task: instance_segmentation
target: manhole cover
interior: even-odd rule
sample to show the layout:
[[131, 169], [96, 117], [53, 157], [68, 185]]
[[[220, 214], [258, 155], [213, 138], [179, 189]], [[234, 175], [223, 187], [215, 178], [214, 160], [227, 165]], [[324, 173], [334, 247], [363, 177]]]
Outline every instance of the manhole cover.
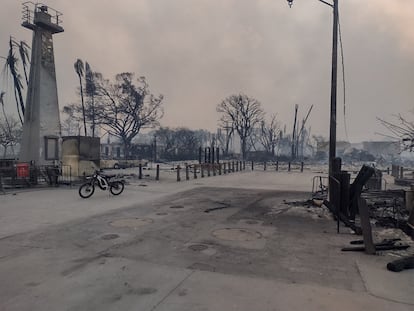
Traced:
[[119, 235], [117, 234], [106, 234], [102, 236], [101, 239], [104, 240], [110, 240], [114, 239], [119, 238]]
[[188, 248], [194, 251], [198, 251], [199, 252], [207, 249], [208, 247], [208, 246], [201, 244], [195, 244], [188, 247]]
[[181, 205], [180, 205], [174, 205], [169, 207], [172, 209], [180, 209], [185, 207]]
[[151, 219], [139, 218], [128, 218], [124, 219], [119, 219], [114, 221], [110, 223], [111, 226], [116, 227], [122, 228], [124, 227], [131, 228], [135, 228], [153, 223], [153, 220]]
[[256, 231], [242, 228], [225, 228], [223, 229], [219, 229], [212, 232], [212, 235], [218, 239], [234, 241], [250, 241], [262, 238], [262, 234]]

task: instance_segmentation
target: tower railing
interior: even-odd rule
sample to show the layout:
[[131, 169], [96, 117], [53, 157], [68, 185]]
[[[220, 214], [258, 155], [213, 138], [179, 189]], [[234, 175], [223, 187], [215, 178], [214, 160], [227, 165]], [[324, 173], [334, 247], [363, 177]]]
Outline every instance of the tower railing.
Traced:
[[62, 13], [42, 3], [35, 3], [31, 1], [27, 1], [22, 4], [22, 20], [23, 24], [27, 24], [34, 25], [34, 19], [35, 13], [40, 12], [44, 12], [50, 15], [51, 17], [51, 22], [56, 25], [59, 26], [63, 23], [61, 16], [63, 15]]

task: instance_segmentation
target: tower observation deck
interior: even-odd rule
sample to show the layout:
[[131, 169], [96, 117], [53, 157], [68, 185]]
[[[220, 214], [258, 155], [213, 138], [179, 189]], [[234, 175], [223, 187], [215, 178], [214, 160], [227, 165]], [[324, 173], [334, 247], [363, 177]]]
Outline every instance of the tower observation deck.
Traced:
[[60, 12], [40, 3], [34, 3], [29, 1], [23, 3], [22, 16], [22, 26], [31, 30], [35, 30], [36, 26], [40, 27], [49, 31], [53, 34], [63, 32], [64, 30], [61, 26], [62, 22], [61, 17], [63, 14]]

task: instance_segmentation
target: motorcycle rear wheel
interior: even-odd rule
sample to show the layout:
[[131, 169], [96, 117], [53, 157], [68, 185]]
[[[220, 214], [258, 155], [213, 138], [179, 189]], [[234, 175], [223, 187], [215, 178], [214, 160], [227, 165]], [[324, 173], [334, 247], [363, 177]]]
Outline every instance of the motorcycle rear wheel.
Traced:
[[120, 181], [115, 181], [110, 184], [110, 192], [114, 195], [118, 195], [122, 193], [124, 189], [124, 184]]

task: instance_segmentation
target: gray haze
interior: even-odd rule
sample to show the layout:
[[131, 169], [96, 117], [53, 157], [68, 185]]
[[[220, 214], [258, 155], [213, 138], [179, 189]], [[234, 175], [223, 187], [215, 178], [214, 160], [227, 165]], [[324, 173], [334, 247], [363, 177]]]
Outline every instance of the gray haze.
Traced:
[[[79, 0], [43, 0], [47, 5], [62, 12], [65, 32], [54, 37], [60, 106], [79, 100], [76, 91], [78, 81], [72, 65], [78, 57], [88, 61], [94, 70], [102, 72], [107, 78], [125, 70], [146, 76], [153, 92], [165, 94], [165, 115], [161, 122], [164, 126], [183, 126], [213, 130], [217, 127], [216, 105], [228, 95], [241, 92], [258, 99], [267, 113], [277, 113], [281, 122], [291, 131], [295, 104], [299, 104], [299, 112], [302, 119], [312, 103], [314, 108], [309, 120], [313, 134], [328, 136], [329, 122], [330, 74], [332, 35], [332, 9], [316, 0], [296, 0], [290, 10], [285, 0]], [[376, 117], [391, 119], [391, 114], [404, 113], [413, 118], [414, 76], [414, 0], [340, 0], [340, 15], [345, 57], [348, 134], [351, 141], [384, 139], [374, 132], [386, 132], [377, 121]], [[21, 27], [21, 2], [13, 0], [1, 0], [0, 29], [0, 56], [7, 56], [9, 34], [31, 45], [31, 32]], [[338, 139], [345, 139], [342, 92], [342, 82], [339, 78], [338, 105]], [[13, 102], [7, 110], [15, 111]], [[9, 90], [7, 100], [13, 99]]]

